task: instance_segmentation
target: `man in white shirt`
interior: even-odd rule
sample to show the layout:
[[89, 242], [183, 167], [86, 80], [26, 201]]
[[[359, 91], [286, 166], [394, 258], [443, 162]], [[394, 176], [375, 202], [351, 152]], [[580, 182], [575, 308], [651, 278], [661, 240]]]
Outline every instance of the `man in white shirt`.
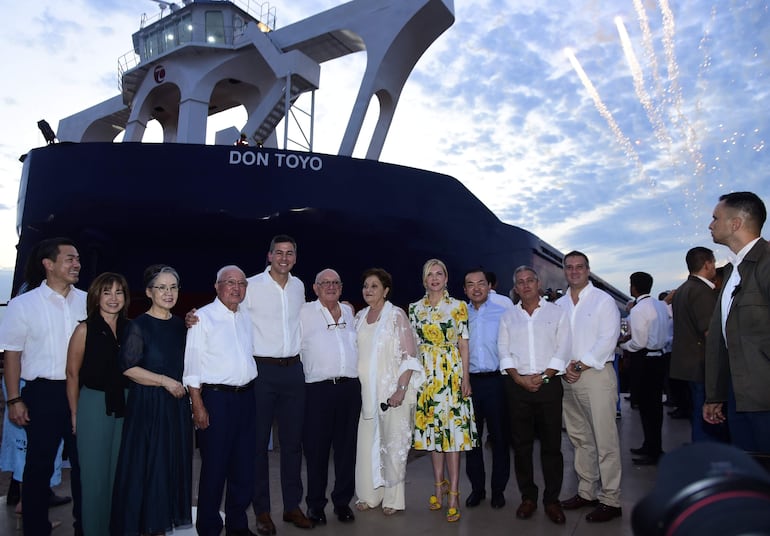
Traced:
[[302, 453], [302, 439], [305, 405], [305, 378], [299, 354], [301, 345], [300, 310], [305, 302], [304, 284], [290, 273], [296, 262], [297, 248], [294, 239], [286, 235], [276, 235], [271, 242], [268, 255], [269, 265], [263, 272], [248, 278], [248, 286], [243, 306], [251, 319], [253, 332], [253, 353], [259, 373], [255, 383], [257, 414], [257, 449], [255, 493], [251, 503], [257, 519], [257, 532], [264, 536], [275, 534], [276, 529], [270, 515], [268, 447], [273, 422], [277, 417], [280, 448], [281, 481], [284, 511], [283, 520], [301, 528], [312, 528], [312, 523], [300, 509], [303, 488], [301, 477]]
[[565, 370], [571, 352], [569, 320], [565, 310], [541, 297], [539, 277], [533, 268], [522, 265], [513, 272], [514, 287], [521, 301], [512, 309], [504, 314], [500, 322], [498, 341], [500, 368], [509, 374], [504, 383], [508, 402], [514, 453], [515, 473], [523, 501], [515, 514], [521, 519], [529, 519], [537, 507], [538, 489], [534, 481], [533, 450], [536, 437], [540, 440], [541, 467], [544, 481], [543, 502], [547, 516], [554, 524], [564, 524], [566, 519], [559, 502], [563, 473], [563, 457], [561, 452], [562, 382], [554, 377]]
[[239, 306], [244, 299], [248, 282], [242, 270], [236, 266], [224, 266], [217, 274], [215, 285], [217, 299], [197, 311], [199, 322], [189, 329], [187, 336], [183, 382], [189, 389], [201, 460], [196, 528], [199, 535], [220, 535], [223, 525], [219, 512], [224, 486], [227, 481], [227, 496], [225, 502], [225, 526], [227, 535], [249, 535], [247, 512], [254, 490], [256, 442], [256, 412], [254, 386], [257, 370], [252, 354], [252, 329], [248, 316]]
[[635, 298], [635, 303], [628, 316], [630, 333], [620, 340], [622, 349], [632, 353], [638, 363], [639, 383], [640, 388], [638, 402], [644, 437], [643, 446], [631, 451], [641, 457], [632, 459], [635, 465], [656, 465], [662, 453], [662, 432], [663, 410], [662, 399], [666, 366], [664, 348], [669, 340], [670, 319], [666, 304], [650, 295], [654, 278], [646, 272], [634, 272], [630, 277], [630, 295]]
[[563, 417], [567, 432], [575, 451], [574, 465], [578, 480], [577, 495], [560, 503], [563, 509], [570, 510], [591, 506], [596, 508], [585, 516], [588, 522], [607, 522], [622, 515], [620, 504], [621, 463], [616, 419], [617, 379], [612, 363], [620, 331], [620, 313], [614, 300], [609, 294], [594, 287], [590, 280], [590, 268], [587, 256], [580, 251], [572, 251], [563, 258], [564, 271], [569, 287], [565, 295], [555, 303], [565, 309], [570, 320], [572, 343], [571, 359], [564, 375]]
[[[42, 241], [36, 249], [36, 263], [45, 270], [45, 279], [40, 286], [11, 300], [0, 326], [0, 347], [5, 350], [5, 380], [8, 394], [7, 409], [11, 422], [26, 428], [27, 436], [26, 463], [23, 476], [22, 494], [24, 534], [37, 536], [50, 534], [52, 526], [48, 519], [49, 483], [60, 441], [64, 440], [72, 464], [71, 484], [75, 533], [80, 532], [80, 479], [77, 452], [66, 392], [66, 357], [69, 340], [77, 324], [86, 318], [86, 293], [73, 286], [79, 281], [80, 259], [77, 249], [69, 239], [55, 238]], [[26, 381], [24, 392], [20, 395], [20, 377]]]
[[725, 270], [725, 281], [718, 299], [707, 335], [705, 380], [706, 400], [703, 409], [704, 419], [710, 423], [721, 423], [727, 418], [732, 443], [747, 451], [770, 453], [770, 359], [770, 245], [760, 235], [767, 216], [765, 204], [756, 194], [749, 192], [734, 192], [720, 196], [713, 213], [713, 219], [709, 227], [714, 242], [728, 247], [735, 257]]
[[355, 492], [356, 441], [359, 416], [361, 409], [361, 386], [358, 377], [358, 359], [353, 310], [350, 306], [339, 302], [342, 286], [339, 274], [331, 269], [324, 269], [316, 277], [313, 289], [318, 299], [303, 306], [300, 315], [302, 334], [301, 355], [305, 374], [306, 390], [305, 422], [303, 442], [307, 476], [307, 517], [315, 524], [326, 524], [325, 506], [327, 502], [326, 493], [330, 452], [334, 451], [335, 482], [331, 494], [334, 512], [341, 522], [352, 522], [355, 518], [349, 504]]

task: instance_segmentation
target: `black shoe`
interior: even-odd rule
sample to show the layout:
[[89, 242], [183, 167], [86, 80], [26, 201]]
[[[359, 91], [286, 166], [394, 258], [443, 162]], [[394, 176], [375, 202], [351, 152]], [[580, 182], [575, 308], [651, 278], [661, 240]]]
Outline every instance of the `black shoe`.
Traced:
[[312, 522], [313, 526], [320, 525], [326, 525], [327, 521], [324, 510], [322, 509], [318, 509], [308, 508], [307, 513], [307, 518]]
[[504, 507], [506, 503], [505, 498], [502, 492], [493, 492], [491, 499], [490, 504], [493, 509], [499, 509]]
[[345, 523], [354, 521], [355, 517], [350, 507], [346, 505], [334, 506], [334, 513], [336, 514], [339, 521]]
[[248, 528], [239, 529], [235, 529], [225, 528], [225, 536], [257, 536], [257, 534], [252, 531]]
[[594, 510], [585, 516], [585, 519], [589, 522], [606, 522], [622, 516], [622, 509], [619, 507], [611, 507], [600, 503]]
[[630, 448], [630, 452], [635, 455], [646, 456], [648, 455], [648, 451], [643, 445], [642, 447], [636, 448]]
[[16, 506], [20, 500], [20, 482], [12, 479], [9, 486], [6, 499], [7, 505], [12, 506]]
[[659, 460], [659, 456], [653, 456], [648, 455], [638, 458], [632, 458], [634, 465], [639, 466], [653, 466], [657, 465]]
[[57, 495], [51, 490], [49, 497], [48, 504], [49, 508], [61, 506], [72, 502], [72, 498], [69, 496], [61, 496]]
[[467, 507], [475, 507], [479, 505], [481, 501], [485, 499], [486, 495], [485, 490], [475, 491], [474, 489], [467, 498], [465, 503]]

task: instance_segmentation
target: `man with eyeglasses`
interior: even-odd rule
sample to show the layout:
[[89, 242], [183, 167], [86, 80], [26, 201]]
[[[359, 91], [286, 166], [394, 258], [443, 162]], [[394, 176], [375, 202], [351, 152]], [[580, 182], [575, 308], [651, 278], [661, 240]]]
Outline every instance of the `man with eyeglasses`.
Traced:
[[224, 525], [219, 513], [224, 487], [227, 481], [227, 495], [225, 503], [225, 526], [227, 535], [249, 535], [247, 512], [254, 490], [256, 442], [256, 410], [254, 385], [258, 370], [252, 355], [253, 346], [250, 319], [240, 306], [245, 297], [248, 284], [244, 272], [236, 266], [229, 265], [218, 270], [215, 286], [217, 299], [197, 311], [198, 321], [187, 333], [183, 382], [189, 389], [201, 460], [196, 528], [199, 535], [219, 535]]
[[313, 289], [318, 299], [303, 306], [300, 315], [302, 334], [301, 354], [305, 375], [306, 388], [305, 421], [303, 441], [307, 475], [307, 516], [314, 525], [326, 524], [325, 506], [330, 450], [334, 450], [334, 466], [335, 480], [331, 495], [333, 510], [341, 522], [354, 522], [354, 515], [349, 505], [355, 490], [356, 439], [361, 403], [361, 389], [357, 367], [358, 359], [353, 311], [350, 306], [339, 302], [342, 286], [338, 273], [331, 269], [324, 269], [316, 277]]
[[303, 282], [291, 274], [297, 258], [297, 242], [289, 235], [277, 235], [271, 240], [268, 256], [268, 265], [263, 272], [248, 278], [248, 287], [243, 305], [251, 320], [253, 337], [253, 354], [258, 371], [255, 387], [257, 414], [256, 480], [252, 506], [257, 519], [257, 532], [264, 536], [275, 534], [276, 529], [270, 515], [268, 448], [273, 423], [276, 418], [279, 432], [283, 520], [299, 528], [310, 529], [313, 525], [300, 508], [303, 488], [301, 477], [302, 455], [302, 439], [305, 405], [305, 378], [299, 354], [301, 345], [300, 310], [305, 302], [305, 291]]

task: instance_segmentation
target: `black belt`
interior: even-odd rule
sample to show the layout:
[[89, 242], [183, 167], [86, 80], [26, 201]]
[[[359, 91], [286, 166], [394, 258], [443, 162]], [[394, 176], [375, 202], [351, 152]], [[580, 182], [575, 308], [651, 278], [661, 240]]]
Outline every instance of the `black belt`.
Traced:
[[253, 356], [257, 364], [267, 364], [286, 367], [299, 362], [300, 360], [300, 355], [295, 355], [295, 356], [283, 358], [278, 358], [257, 356]]
[[201, 389], [208, 389], [216, 391], [233, 392], [241, 392], [246, 391], [252, 388], [256, 380], [252, 380], [245, 385], [239, 386], [235, 386], [224, 384], [215, 384], [201, 383]]
[[40, 377], [39, 377], [32, 380], [26, 380], [24, 381], [28, 384], [33, 383], [59, 383], [63, 382], [66, 383], [66, 379], [59, 380]]
[[336, 377], [324, 380], [314, 383], [323, 384], [337, 384], [344, 383], [350, 381], [356, 380], [359, 378], [347, 377]]
[[493, 371], [489, 372], [479, 372], [475, 373], [471, 372], [470, 375], [472, 377], [485, 377], [502, 376], [502, 374], [498, 371]]

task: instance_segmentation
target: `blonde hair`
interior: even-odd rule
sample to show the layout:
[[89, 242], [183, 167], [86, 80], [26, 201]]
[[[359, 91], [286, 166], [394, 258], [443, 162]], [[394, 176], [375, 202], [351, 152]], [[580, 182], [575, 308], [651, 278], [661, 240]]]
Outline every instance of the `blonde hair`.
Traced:
[[423, 267], [422, 274], [422, 278], [423, 286], [427, 288], [426, 282], [427, 278], [429, 272], [431, 267], [437, 265], [443, 270], [445, 275], [448, 281], [448, 272], [446, 266], [444, 262], [438, 259], [433, 258], [426, 261]]

